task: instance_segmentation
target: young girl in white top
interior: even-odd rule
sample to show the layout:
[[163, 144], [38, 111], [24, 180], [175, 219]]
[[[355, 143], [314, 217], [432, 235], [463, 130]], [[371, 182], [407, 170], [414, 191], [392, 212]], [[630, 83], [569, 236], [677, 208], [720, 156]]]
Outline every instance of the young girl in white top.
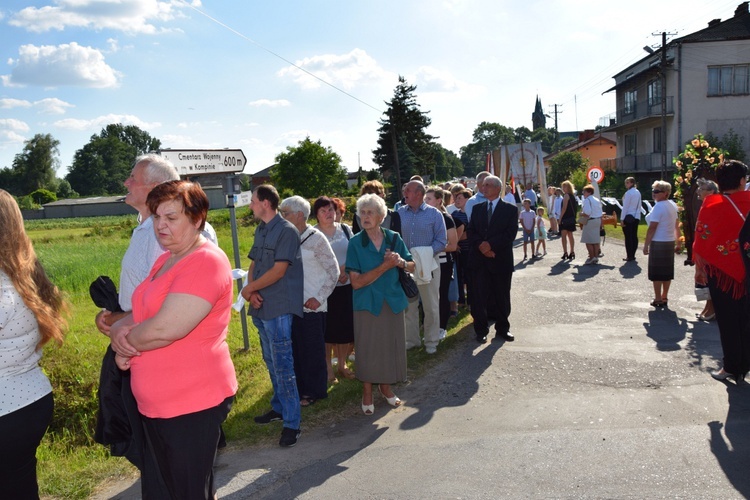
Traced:
[[[544, 220], [542, 216], [544, 212], [544, 208], [540, 207], [537, 210], [537, 214], [535, 220], [535, 238], [537, 242], [536, 246], [535, 257], [541, 257], [547, 254], [546, 249], [547, 232]], [[543, 253], [539, 252], [540, 247], [544, 249]]]

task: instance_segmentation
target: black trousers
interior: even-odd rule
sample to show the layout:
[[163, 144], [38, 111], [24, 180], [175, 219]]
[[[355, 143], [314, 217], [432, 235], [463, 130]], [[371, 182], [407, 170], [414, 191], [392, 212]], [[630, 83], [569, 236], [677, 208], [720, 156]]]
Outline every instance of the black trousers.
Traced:
[[628, 259], [635, 259], [636, 254], [638, 246], [638, 236], [637, 238], [638, 228], [639, 224], [638, 225], [637, 221], [627, 224], [623, 223], [622, 227], [625, 241], [626, 254]]
[[511, 290], [512, 272], [498, 273], [490, 273], [481, 268], [471, 270], [471, 314], [473, 319], [475, 334], [479, 336], [486, 336], [489, 332], [489, 321], [494, 319], [496, 334], [503, 335], [510, 331], [509, 317], [511, 312], [511, 301], [510, 294]]
[[718, 325], [723, 353], [723, 366], [724, 370], [735, 375], [744, 375], [750, 371], [750, 297], [746, 294], [739, 299], [734, 299], [732, 295], [719, 289], [714, 278], [709, 277], [708, 283]]
[[11, 499], [39, 499], [36, 469], [36, 450], [50, 423], [52, 418], [54, 404], [52, 393], [50, 393], [33, 403], [0, 417], [0, 497]]
[[[213, 467], [221, 431], [221, 424], [226, 419], [235, 397], [231, 396], [215, 407], [192, 413], [171, 418], [152, 418], [141, 416], [146, 439], [146, 451], [152, 455], [169, 492], [169, 500], [197, 500], [212, 499], [215, 493]], [[142, 497], [147, 498], [155, 498], [153, 492], [144, 491], [146, 486], [155, 482], [142, 480]], [[144, 469], [141, 474], [147, 474], [148, 470]]]
[[450, 302], [448, 299], [450, 285], [453, 275], [453, 262], [440, 264], [441, 275], [439, 291], [439, 323], [441, 329], [446, 329], [450, 316]]
[[326, 319], [327, 313], [323, 312], [314, 313], [304, 312], [302, 318], [293, 315], [291, 335], [295, 377], [299, 396], [316, 399], [323, 399], [327, 397], [327, 372], [325, 352], [325, 341]]

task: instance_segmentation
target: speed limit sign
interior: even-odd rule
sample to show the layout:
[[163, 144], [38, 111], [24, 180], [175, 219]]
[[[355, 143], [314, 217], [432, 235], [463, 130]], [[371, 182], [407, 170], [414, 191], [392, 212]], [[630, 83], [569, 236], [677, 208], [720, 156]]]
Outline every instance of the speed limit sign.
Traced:
[[595, 182], [599, 185], [604, 179], [604, 172], [602, 168], [597, 166], [593, 166], [588, 169], [587, 174], [587, 179], [591, 182]]

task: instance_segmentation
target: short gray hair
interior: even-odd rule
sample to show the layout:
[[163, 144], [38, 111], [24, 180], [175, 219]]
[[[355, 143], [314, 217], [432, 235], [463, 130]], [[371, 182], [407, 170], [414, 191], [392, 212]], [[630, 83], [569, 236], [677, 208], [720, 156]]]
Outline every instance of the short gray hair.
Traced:
[[384, 200], [380, 196], [373, 194], [365, 194], [358, 199], [356, 204], [357, 210], [357, 215], [361, 217], [361, 211], [365, 209], [372, 209], [381, 217], [381, 221], [384, 219], [387, 213], [387, 208]]
[[145, 162], [144, 173], [145, 180], [149, 183], [155, 183], [159, 184], [165, 182], [175, 180], [179, 180], [179, 175], [175, 167], [170, 161], [158, 154], [152, 153], [137, 156], [134, 166]]
[[490, 174], [486, 176], [483, 182], [483, 185], [487, 184], [489, 180], [491, 185], [493, 185], [496, 187], [500, 187], [502, 186], [502, 182], [499, 177]]
[[300, 196], [295, 195], [285, 199], [279, 204], [279, 209], [287, 209], [293, 212], [301, 212], [306, 220], [309, 218], [311, 207], [310, 209], [310, 204], [307, 200]]

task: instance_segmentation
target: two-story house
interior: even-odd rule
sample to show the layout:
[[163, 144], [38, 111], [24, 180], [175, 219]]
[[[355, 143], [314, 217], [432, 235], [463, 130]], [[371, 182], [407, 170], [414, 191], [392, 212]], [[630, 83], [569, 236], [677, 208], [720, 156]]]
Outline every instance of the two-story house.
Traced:
[[742, 138], [745, 150], [750, 149], [750, 13], [747, 0], [738, 6], [733, 17], [723, 21], [719, 19], [710, 21], [706, 28], [668, 42], [657, 50], [643, 48], [651, 53], [614, 76], [615, 86], [607, 91], [616, 91], [616, 112], [602, 118], [600, 123], [606, 131], [615, 132], [617, 140], [616, 157], [601, 161], [603, 167], [616, 168], [616, 172], [635, 176], [641, 184], [650, 183], [665, 174], [669, 180], [674, 170], [672, 160], [696, 134], [710, 132], [719, 139], [731, 130]]

